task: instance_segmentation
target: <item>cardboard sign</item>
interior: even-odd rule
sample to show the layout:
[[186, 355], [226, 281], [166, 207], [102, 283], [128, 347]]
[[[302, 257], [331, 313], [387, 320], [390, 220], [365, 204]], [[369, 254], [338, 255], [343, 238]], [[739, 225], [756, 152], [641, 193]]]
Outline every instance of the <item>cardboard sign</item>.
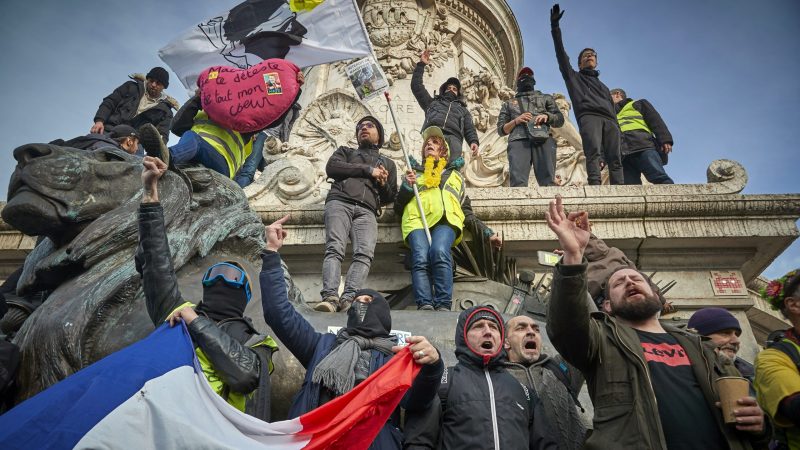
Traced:
[[300, 89], [296, 78], [300, 69], [291, 62], [280, 59], [269, 59], [246, 69], [224, 66], [212, 66], [203, 71], [198, 78], [198, 87], [200, 88], [202, 108], [214, 122], [224, 127], [241, 133], [259, 131], [272, 124], [286, 112], [295, 101]]

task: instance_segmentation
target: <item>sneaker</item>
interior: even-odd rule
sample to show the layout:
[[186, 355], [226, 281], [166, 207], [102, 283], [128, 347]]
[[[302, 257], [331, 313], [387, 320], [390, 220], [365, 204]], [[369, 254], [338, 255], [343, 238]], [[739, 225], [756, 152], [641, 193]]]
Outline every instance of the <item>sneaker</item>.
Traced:
[[148, 123], [141, 126], [138, 131], [141, 144], [148, 156], [160, 158], [168, 167], [170, 163], [170, 155], [168, 147], [164, 143], [161, 135], [153, 124]]
[[338, 297], [334, 295], [330, 295], [323, 298], [321, 302], [317, 304], [314, 308], [315, 311], [326, 312], [336, 312], [339, 307], [340, 302]]
[[432, 305], [428, 304], [424, 304], [417, 307], [417, 309], [421, 311], [434, 311], [434, 307]]
[[437, 311], [443, 311], [447, 312], [451, 311], [451, 307], [447, 306], [438, 306], [434, 309]]

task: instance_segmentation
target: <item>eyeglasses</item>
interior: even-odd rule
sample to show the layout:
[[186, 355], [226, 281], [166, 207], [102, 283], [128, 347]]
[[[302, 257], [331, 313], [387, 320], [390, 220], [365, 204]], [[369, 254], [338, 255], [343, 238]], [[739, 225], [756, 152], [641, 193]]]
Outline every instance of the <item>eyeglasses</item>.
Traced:
[[365, 129], [363, 128], [371, 129], [377, 127], [373, 123], [369, 121], [366, 121], [358, 125], [358, 130]]
[[226, 262], [213, 265], [209, 268], [202, 280], [202, 284], [207, 287], [212, 286], [221, 280], [229, 287], [238, 288], [243, 288], [245, 292], [248, 303], [251, 298], [251, 287], [246, 272], [241, 268], [233, 264]]

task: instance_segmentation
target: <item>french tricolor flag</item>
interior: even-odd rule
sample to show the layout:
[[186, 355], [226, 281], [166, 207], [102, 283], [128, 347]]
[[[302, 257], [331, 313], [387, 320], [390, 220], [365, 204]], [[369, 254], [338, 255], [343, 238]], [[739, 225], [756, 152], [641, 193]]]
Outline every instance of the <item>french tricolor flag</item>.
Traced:
[[348, 393], [296, 419], [268, 424], [238, 411], [213, 392], [200, 371], [189, 335], [184, 326], [170, 327], [164, 324], [145, 339], [111, 355], [72, 375], [0, 416], [0, 449], [93, 448], [144, 448], [171, 449], [202, 448], [229, 449], [320, 449], [324, 448], [367, 449], [411, 385], [420, 368], [405, 348], [379, 370]]

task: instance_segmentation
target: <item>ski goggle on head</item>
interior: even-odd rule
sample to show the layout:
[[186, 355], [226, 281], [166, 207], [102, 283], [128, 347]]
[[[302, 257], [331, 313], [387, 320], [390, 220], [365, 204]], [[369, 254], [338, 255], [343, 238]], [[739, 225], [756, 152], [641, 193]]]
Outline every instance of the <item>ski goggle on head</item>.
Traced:
[[245, 292], [248, 303], [251, 298], [251, 288], [249, 279], [244, 269], [232, 262], [222, 262], [214, 265], [209, 268], [203, 278], [202, 283], [205, 286], [212, 286], [218, 281], [222, 281], [228, 286], [234, 288], [243, 288]]

